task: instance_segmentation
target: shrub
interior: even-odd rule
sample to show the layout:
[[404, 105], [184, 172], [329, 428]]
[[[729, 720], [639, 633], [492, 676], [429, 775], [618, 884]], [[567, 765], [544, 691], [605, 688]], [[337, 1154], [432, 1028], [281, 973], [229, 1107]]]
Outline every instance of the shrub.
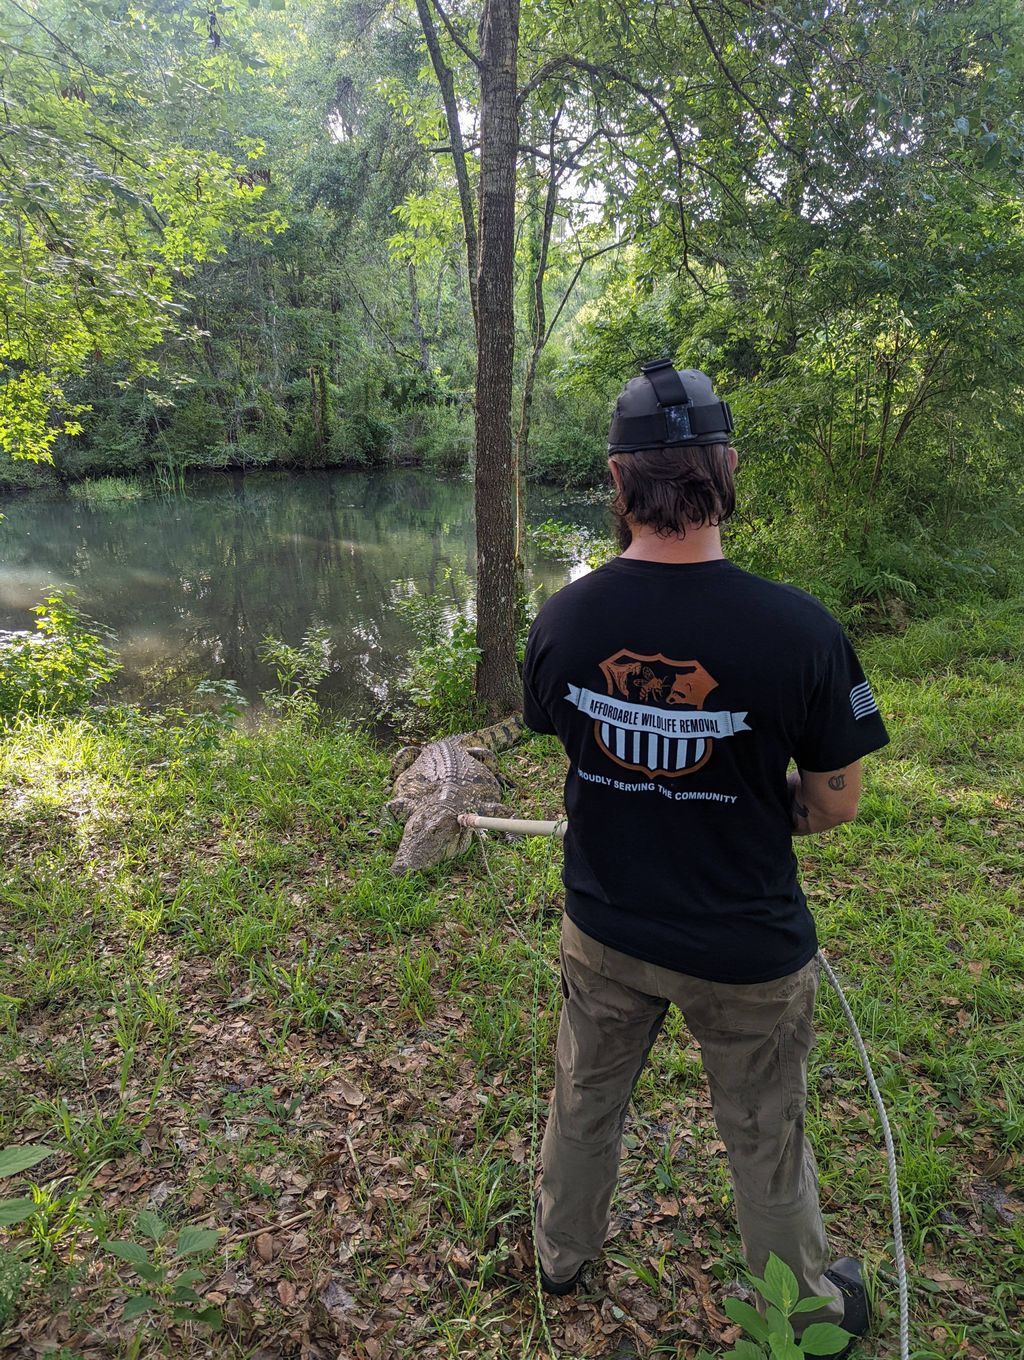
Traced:
[[23, 491], [53, 487], [53, 473], [51, 468], [44, 464], [37, 464], [29, 460], [12, 460], [7, 454], [0, 454], [0, 495], [7, 496]]
[[434, 735], [464, 730], [482, 718], [482, 711], [475, 694], [475, 673], [480, 654], [475, 635], [475, 616], [468, 602], [466, 582], [448, 575], [455, 588], [426, 595], [415, 589], [397, 605], [398, 611], [409, 624], [418, 644], [409, 654], [408, 668], [402, 679], [403, 693], [419, 716], [412, 725]]
[[54, 454], [54, 461], [60, 475], [70, 478], [100, 473], [132, 473], [144, 468], [148, 460], [145, 444], [145, 421], [140, 408], [117, 404], [104, 413], [85, 418], [85, 427], [82, 436], [64, 438], [59, 441]]
[[272, 465], [281, 457], [281, 446], [265, 439], [260, 432], [243, 434], [233, 441], [226, 441], [210, 451], [209, 465], [216, 468], [254, 468]]
[[468, 408], [441, 405], [423, 408], [417, 412], [409, 443], [411, 454], [428, 469], [447, 474], [464, 472], [468, 467], [472, 456], [474, 436], [472, 413]]
[[96, 632], [91, 631], [85, 619], [63, 595], [54, 592], [32, 611], [36, 614], [36, 633], [17, 632], [0, 639], [0, 720], [22, 713], [63, 715], [78, 712], [87, 706], [99, 688], [113, 678], [121, 668], [112, 652]]
[[538, 381], [535, 395], [530, 442], [527, 457], [527, 470], [532, 478], [568, 487], [597, 486], [607, 480], [607, 437], [610, 409], [604, 399], [589, 393], [572, 390], [557, 392], [547, 383]]
[[322, 625], [313, 625], [305, 631], [299, 646], [291, 646], [280, 639], [269, 635], [264, 638], [259, 650], [261, 660], [274, 667], [278, 688], [264, 691], [262, 696], [268, 707], [278, 712], [313, 717], [316, 713], [316, 695], [319, 684], [336, 668], [330, 631]]
[[378, 468], [386, 466], [393, 460], [394, 431], [388, 423], [379, 417], [368, 412], [356, 411], [344, 415], [335, 422], [330, 439], [330, 462], [334, 465], [362, 468]]
[[210, 466], [213, 460], [213, 451], [223, 444], [225, 437], [225, 423], [220, 409], [212, 397], [196, 393], [176, 406], [160, 437], [159, 444], [165, 461], [178, 466], [193, 467]]

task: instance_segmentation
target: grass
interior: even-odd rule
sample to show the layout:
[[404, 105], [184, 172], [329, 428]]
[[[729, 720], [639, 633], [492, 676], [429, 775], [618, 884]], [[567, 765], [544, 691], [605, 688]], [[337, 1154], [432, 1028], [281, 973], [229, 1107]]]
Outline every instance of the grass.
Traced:
[[68, 495], [89, 505], [99, 506], [140, 500], [154, 493], [154, 488], [143, 480], [133, 477], [105, 476], [73, 483], [68, 488]]
[[[476, 848], [460, 863], [397, 880], [387, 870], [400, 830], [380, 818], [389, 783], [388, 763], [357, 730], [293, 719], [256, 732], [221, 735], [124, 709], [93, 719], [23, 721], [0, 744], [0, 829], [5, 847], [0, 934], [0, 1144], [46, 1141], [57, 1154], [4, 1192], [37, 1198], [37, 1216], [0, 1236], [0, 1351], [67, 1356], [257, 1357], [315, 1355], [531, 1358], [546, 1353], [526, 1249], [531, 1129], [549, 1090], [557, 1008], [558, 870], [550, 842], [488, 843], [489, 876]], [[924, 623], [863, 647], [894, 741], [869, 762], [861, 815], [851, 827], [797, 844], [824, 948], [848, 987], [896, 1128], [912, 1279], [914, 1360], [1023, 1358], [1024, 1260], [1024, 944], [1019, 921], [1024, 839], [1023, 607], [1010, 600], [977, 617]], [[559, 1356], [614, 1356], [627, 1341], [642, 1355], [692, 1358], [728, 1349], [722, 1302], [742, 1276], [724, 1153], [711, 1120], [698, 1051], [672, 1016], [636, 1092], [608, 1249], [592, 1293], [546, 1305]], [[832, 993], [822, 989], [809, 1115], [833, 1246], [864, 1258], [880, 1320], [863, 1360], [897, 1354], [884, 1155], [855, 1051]], [[214, 1226], [222, 1236], [198, 1292], [224, 1318], [221, 1332], [156, 1315], [126, 1322], [121, 1311], [138, 1281], [101, 1243], [132, 1238], [142, 1209], [155, 1209], [170, 1226]], [[502, 757], [523, 815], [555, 815], [564, 766], [555, 743], [536, 738]], [[541, 1066], [534, 1101], [534, 1026]]]

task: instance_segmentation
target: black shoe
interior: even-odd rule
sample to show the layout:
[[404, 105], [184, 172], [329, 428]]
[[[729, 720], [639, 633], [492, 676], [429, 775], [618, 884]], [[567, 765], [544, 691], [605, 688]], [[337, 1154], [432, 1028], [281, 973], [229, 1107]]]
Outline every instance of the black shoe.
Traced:
[[562, 1296], [568, 1295], [574, 1292], [578, 1286], [585, 1263], [580, 1265], [576, 1272], [568, 1279], [564, 1281], [555, 1281], [548, 1276], [543, 1267], [538, 1263], [541, 1283], [543, 1291], [549, 1295]]
[[844, 1311], [841, 1326], [855, 1338], [841, 1351], [834, 1356], [833, 1360], [841, 1360], [850, 1355], [858, 1340], [868, 1333], [870, 1322], [870, 1311], [859, 1262], [852, 1258], [842, 1257], [824, 1272], [826, 1278], [839, 1289], [843, 1297]]
[[[574, 1292], [578, 1286], [584, 1266], [587, 1262], [582, 1263], [575, 1273], [568, 1279], [564, 1281], [556, 1281], [551, 1278], [544, 1269], [538, 1255], [537, 1262], [542, 1288], [545, 1293], [556, 1296], [565, 1296]], [[533, 1200], [535, 1222], [539, 1204], [539, 1192], [535, 1192]], [[534, 1243], [535, 1241], [535, 1227], [534, 1229]]]

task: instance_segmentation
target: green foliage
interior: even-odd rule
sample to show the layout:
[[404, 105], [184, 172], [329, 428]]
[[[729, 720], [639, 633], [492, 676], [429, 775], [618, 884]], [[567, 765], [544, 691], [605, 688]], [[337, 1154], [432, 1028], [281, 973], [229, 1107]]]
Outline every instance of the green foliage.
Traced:
[[591, 388], [576, 389], [563, 380], [556, 369], [550, 376], [540, 375], [534, 402], [534, 418], [527, 459], [528, 474], [535, 479], [569, 488], [603, 485], [607, 478], [607, 433], [612, 401]]
[[201, 701], [213, 701], [202, 705], [198, 710], [182, 715], [185, 729], [193, 738], [193, 749], [212, 749], [219, 745], [228, 732], [232, 731], [248, 702], [235, 681], [228, 679], [208, 679], [200, 682], [195, 688], [194, 695]]
[[475, 694], [475, 674], [480, 652], [476, 644], [475, 617], [467, 601], [468, 587], [465, 580], [449, 573], [447, 587], [426, 595], [413, 588], [397, 605], [398, 611], [408, 624], [417, 642], [409, 656], [408, 668], [402, 679], [401, 698], [412, 704], [418, 715], [413, 724], [434, 735], [462, 730], [483, 718]]
[[[220, 121], [211, 106], [235, 62], [224, 51], [219, 58], [198, 45], [190, 15], [165, 7], [107, 15], [58, 0], [47, 8], [46, 23], [21, 6], [6, 10], [3, 22], [3, 76], [6, 106], [4, 174], [5, 211], [0, 229], [0, 449], [12, 457], [49, 460], [58, 437], [78, 435], [85, 407], [71, 389], [96, 359], [125, 364], [130, 377], [152, 376], [151, 350], [163, 339], [183, 334], [181, 286], [198, 265], [222, 253], [229, 233], [258, 236], [283, 229], [283, 218], [258, 206], [267, 186], [249, 172], [264, 149], [252, 136], [209, 137]], [[238, 31], [226, 12], [221, 21]]]
[[65, 594], [55, 592], [47, 596], [44, 603], [32, 609], [36, 616], [36, 633], [15, 632], [0, 639], [0, 720], [9, 720], [20, 713], [62, 715], [79, 712], [89, 704], [101, 686], [112, 680], [121, 668], [112, 651], [90, 627]]
[[234, 440], [226, 440], [219, 444], [212, 446], [202, 464], [195, 465], [220, 470], [231, 468], [244, 469], [254, 469], [273, 465], [282, 461], [280, 446], [270, 446], [259, 436], [245, 434]]
[[[0, 1179], [9, 1178], [33, 1167], [53, 1154], [54, 1149], [41, 1145], [14, 1145], [0, 1151]], [[0, 1199], [0, 1228], [6, 1228], [28, 1219], [36, 1210], [36, 1201], [31, 1198]], [[5, 1257], [0, 1256], [0, 1326], [6, 1306], [4, 1266]]]
[[0, 496], [8, 496], [36, 490], [52, 490], [53, 479], [51, 469], [44, 465], [25, 460], [15, 460], [0, 453]]
[[410, 440], [410, 450], [414, 458], [429, 469], [444, 474], [458, 474], [466, 471], [470, 465], [474, 437], [471, 412], [459, 407], [442, 404], [423, 408], [414, 418]]
[[292, 646], [279, 639], [268, 635], [263, 641], [260, 650], [260, 658], [275, 669], [278, 688], [263, 692], [264, 703], [273, 710], [287, 714], [311, 716], [316, 713], [316, 692], [319, 685], [334, 668], [333, 647], [330, 630], [320, 624], [307, 629], [298, 646]]
[[30, 1275], [30, 1268], [20, 1255], [5, 1247], [0, 1247], [0, 1329], [4, 1329], [17, 1317], [24, 1287]]
[[225, 424], [220, 408], [210, 396], [194, 394], [174, 407], [170, 418], [163, 427], [158, 444], [160, 459], [169, 465], [187, 467], [201, 467], [212, 462], [212, 451], [222, 446], [225, 435]]
[[75, 438], [62, 438], [53, 449], [53, 465], [62, 479], [109, 474], [129, 476], [144, 469], [150, 457], [145, 444], [152, 412], [136, 391], [118, 393], [114, 399], [98, 384], [82, 384], [80, 395], [93, 408], [82, 417], [83, 432]]
[[535, 548], [546, 556], [571, 565], [586, 564], [594, 569], [608, 561], [618, 553], [618, 548], [611, 539], [586, 529], [549, 518], [538, 525], [529, 527], [527, 533], [528, 539]]
[[137, 478], [109, 477], [102, 477], [73, 484], [69, 489], [69, 494], [75, 499], [94, 506], [131, 502], [142, 499], [153, 492], [153, 487]]
[[308, 410], [301, 410], [294, 419], [288, 436], [286, 457], [287, 461], [300, 466], [309, 467], [315, 466], [319, 457], [313, 420]]
[[832, 1302], [826, 1298], [799, 1298], [796, 1278], [788, 1266], [773, 1253], [769, 1257], [763, 1279], [748, 1274], [749, 1281], [759, 1292], [767, 1305], [764, 1317], [749, 1304], [734, 1298], [725, 1299], [724, 1308], [730, 1320], [742, 1327], [753, 1340], [739, 1340], [722, 1360], [802, 1360], [806, 1357], [835, 1355], [843, 1349], [851, 1338], [849, 1333], [833, 1324], [813, 1323], [806, 1327], [797, 1343], [792, 1319]]
[[[174, 1232], [152, 1211], [144, 1210], [137, 1216], [136, 1231], [149, 1245], [133, 1240], [111, 1240], [104, 1243], [105, 1249], [119, 1261], [127, 1264], [142, 1282], [142, 1292], [129, 1295], [124, 1304], [124, 1318], [132, 1319], [151, 1314], [166, 1323], [197, 1322], [219, 1332], [224, 1322], [219, 1309], [205, 1304], [195, 1288], [206, 1274], [201, 1264], [211, 1259], [219, 1241], [219, 1233], [214, 1229], [186, 1226]], [[189, 1258], [196, 1258], [200, 1264], [192, 1264]]]
[[390, 461], [394, 436], [392, 426], [378, 415], [359, 411], [344, 414], [337, 420], [331, 434], [330, 451], [330, 460], [334, 465], [371, 469], [386, 466]]

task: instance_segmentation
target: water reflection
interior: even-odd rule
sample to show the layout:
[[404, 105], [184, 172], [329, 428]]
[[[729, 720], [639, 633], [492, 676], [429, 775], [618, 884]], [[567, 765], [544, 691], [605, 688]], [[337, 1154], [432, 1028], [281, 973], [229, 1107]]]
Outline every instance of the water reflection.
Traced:
[[[116, 633], [124, 671], [121, 693], [147, 703], [181, 698], [204, 676], [232, 678], [252, 701], [273, 681], [273, 673], [257, 656], [259, 644], [268, 632], [295, 645], [314, 622], [329, 628], [340, 665], [321, 690], [325, 703], [354, 716], [371, 716], [384, 703], [412, 640], [408, 624], [393, 606], [413, 585], [425, 592], [449, 590], [457, 607], [458, 579], [475, 574], [471, 484], [411, 471], [384, 474], [264, 472], [227, 478], [214, 475], [190, 481], [187, 496], [94, 506], [69, 499], [22, 499], [6, 503], [0, 529], [0, 628], [31, 628], [31, 609], [51, 586], [74, 586], [80, 608]], [[535, 522], [553, 516], [591, 529], [601, 526], [601, 509], [549, 492], [532, 495], [529, 516]], [[529, 584], [547, 594], [581, 571], [533, 552], [528, 562]]]

